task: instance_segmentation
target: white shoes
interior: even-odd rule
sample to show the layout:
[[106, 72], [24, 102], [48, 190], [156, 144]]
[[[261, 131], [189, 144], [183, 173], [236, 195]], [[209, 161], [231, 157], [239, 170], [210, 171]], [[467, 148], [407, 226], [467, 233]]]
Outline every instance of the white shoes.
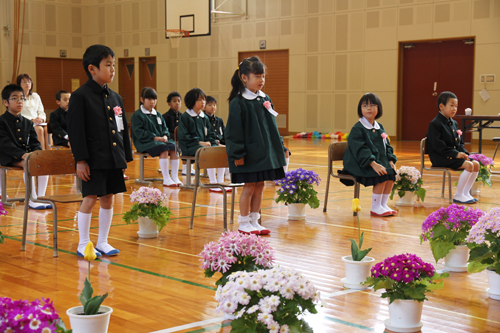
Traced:
[[248, 234], [253, 234], [257, 235], [261, 232], [255, 228], [254, 227], [251, 222], [252, 222], [252, 220], [249, 215], [245, 216], [238, 215], [238, 219], [239, 225], [238, 231], [241, 233]]
[[266, 235], [271, 233], [272, 232], [268, 229], [260, 225], [258, 221], [260, 218], [260, 214], [257, 212], [251, 212], [249, 215], [252, 221], [251, 220], [251, 225], [260, 232], [261, 235]]

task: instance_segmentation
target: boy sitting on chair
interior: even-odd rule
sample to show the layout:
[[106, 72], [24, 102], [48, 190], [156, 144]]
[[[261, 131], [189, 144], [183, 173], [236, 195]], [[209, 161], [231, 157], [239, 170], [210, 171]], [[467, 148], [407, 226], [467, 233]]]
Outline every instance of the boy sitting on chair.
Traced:
[[90, 240], [89, 236], [92, 210], [96, 203], [98, 196], [101, 205], [99, 213], [99, 230], [96, 248], [96, 255], [100, 257], [101, 253], [108, 256], [117, 255], [120, 251], [111, 246], [108, 242], [108, 236], [113, 216], [113, 194], [127, 191], [122, 171], [127, 168], [127, 163], [133, 160], [127, 122], [123, 111], [123, 102], [121, 97], [106, 85], [113, 81], [115, 60], [114, 53], [109, 47], [102, 45], [91, 45], [85, 52], [83, 56], [83, 66], [89, 80], [72, 94], [67, 115], [68, 134], [70, 139], [71, 149], [77, 164], [77, 175], [82, 181], [82, 192], [83, 200], [78, 215], [79, 242], [77, 251], [77, 255], [83, 257], [85, 247]]
[[[7, 110], [4, 114], [0, 116], [0, 165], [5, 166], [14, 166], [24, 168], [24, 160], [28, 153], [42, 149], [41, 145], [39, 141], [32, 121], [20, 115], [23, 108], [23, 104], [26, 100], [22, 87], [15, 84], [9, 84], [2, 89], [2, 101]], [[38, 176], [38, 196], [36, 192], [34, 178], [32, 178], [32, 195], [35, 199], [39, 196], [44, 196], [46, 191], [48, 180], [48, 176]], [[33, 209], [49, 209], [53, 206], [39, 203], [35, 203], [30, 200], [29, 207]]]
[[50, 120], [49, 124], [51, 128], [52, 132], [52, 139], [55, 146], [61, 146], [70, 147], [68, 134], [67, 133], [67, 124], [66, 119], [68, 108], [69, 102], [71, 95], [69, 92], [62, 90], [56, 93], [56, 102], [59, 106], [59, 108], [50, 114]]

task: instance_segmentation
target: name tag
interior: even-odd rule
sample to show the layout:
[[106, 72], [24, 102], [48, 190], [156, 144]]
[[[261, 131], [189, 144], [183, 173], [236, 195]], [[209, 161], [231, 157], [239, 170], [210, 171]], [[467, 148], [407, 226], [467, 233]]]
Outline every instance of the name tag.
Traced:
[[160, 126], [162, 123], [161, 117], [157, 117], [157, 122]]
[[205, 136], [207, 136], [207, 128], [206, 127], [204, 128]]
[[223, 135], [223, 132], [221, 127], [219, 128], [220, 130], [220, 135]]
[[119, 132], [124, 130], [123, 118], [119, 116], [115, 116], [116, 123], [117, 125], [117, 129]]

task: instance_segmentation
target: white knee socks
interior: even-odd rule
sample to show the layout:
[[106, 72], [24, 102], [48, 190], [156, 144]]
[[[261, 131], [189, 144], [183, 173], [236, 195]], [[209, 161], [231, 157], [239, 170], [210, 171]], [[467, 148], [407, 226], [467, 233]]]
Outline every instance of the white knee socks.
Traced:
[[38, 182], [37, 195], [42, 197], [45, 196], [48, 182], [49, 176], [47, 175], [45, 176], [38, 176]]
[[107, 253], [115, 249], [108, 243], [108, 236], [110, 228], [112, 222], [113, 212], [113, 208], [109, 209], [104, 209], [101, 207], [99, 211], [99, 227], [98, 240], [96, 244], [96, 248], [103, 252], [103, 254]]
[[283, 168], [285, 173], [286, 173], [288, 169], [289, 163], [290, 158], [285, 158], [286, 160], [286, 164]]
[[[474, 199], [470, 193], [470, 191], [472, 187], [476, 180], [479, 171], [474, 171], [476, 172], [471, 172], [471, 174], [464, 188], [463, 193], [466, 196], [470, 199]], [[464, 172], [466, 172], [465, 170]]]
[[388, 200], [390, 196], [390, 194], [382, 194], [381, 204], [382, 208], [383, 208], [387, 211], [393, 211], [387, 204]]
[[[35, 199], [39, 198], [38, 197], [37, 194], [35, 181], [34, 177], [31, 177], [31, 189], [32, 187], [31, 196]], [[32, 208], [36, 208], [44, 206], [46, 206], [45, 204], [41, 203], [37, 203], [33, 202], [30, 198], [28, 205]], [[23, 179], [26, 184], [25, 176], [24, 172], [23, 174]]]
[[207, 169], [207, 175], [208, 173], [210, 183], [213, 184], [217, 183], [216, 174], [216, 169], [214, 168], [209, 168], [211, 169]]
[[175, 183], [171, 178], [169, 173], [168, 162], [168, 158], [160, 158], [159, 161], [160, 167], [162, 172], [163, 180], [163, 185], [168, 185], [166, 186], [174, 185]]
[[224, 181], [225, 168], [217, 168], [217, 182], [219, 183], [223, 183]]
[[179, 159], [174, 159], [170, 158], [170, 163], [171, 177], [172, 181], [178, 184], [182, 184], [178, 177], [179, 163]]
[[472, 175], [472, 173], [465, 170], [464, 170], [460, 176], [458, 182], [456, 193], [454, 197], [454, 199], [462, 202], [468, 201], [470, 200], [468, 196], [465, 194], [466, 189], [468, 192], [471, 188], [467, 189], [466, 186], [468, 183], [469, 179]]
[[83, 255], [84, 253], [85, 248], [90, 240], [89, 234], [90, 230], [91, 222], [91, 213], [87, 214], [86, 213], [78, 212], [78, 221], [77, 219], [79, 234], [79, 241], [77, 251], [81, 254]]

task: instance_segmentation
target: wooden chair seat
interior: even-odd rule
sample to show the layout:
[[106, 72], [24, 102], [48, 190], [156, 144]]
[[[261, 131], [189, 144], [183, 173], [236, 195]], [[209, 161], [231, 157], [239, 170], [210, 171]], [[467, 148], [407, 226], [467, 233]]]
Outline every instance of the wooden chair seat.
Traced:
[[51, 201], [57, 203], [69, 203], [80, 202], [84, 199], [83, 198], [81, 193], [77, 194], [70, 194], [54, 195], [48, 196], [38, 197], [39, 200], [44, 200]]
[[[25, 159], [25, 179], [29, 180], [32, 177], [47, 175], [51, 176], [56, 175], [75, 174], [75, 169], [76, 163], [70, 149], [63, 149], [61, 150], [40, 150], [28, 154]], [[21, 247], [21, 251], [25, 251], [26, 247], [26, 242], [29, 210], [28, 203], [30, 201], [37, 203], [51, 204], [53, 215], [53, 257], [58, 257], [58, 246], [57, 242], [58, 238], [57, 229], [57, 207], [56, 203], [67, 203], [82, 202], [83, 198], [80, 193], [76, 194], [55, 195], [33, 198], [32, 193], [32, 181], [26, 181], [25, 200], [23, 222], [23, 231]]]
[[[354, 182], [354, 197], [359, 199], [360, 191], [360, 183], [357, 182], [356, 177], [348, 175], [335, 174], [333, 171], [333, 161], [343, 161], [343, 157], [348, 146], [347, 142], [334, 142], [329, 145], [328, 152], [328, 175], [325, 196], [323, 213], [327, 211], [328, 196], [330, 183], [330, 178], [332, 177], [340, 179], [345, 179], [350, 180]], [[353, 216], [357, 216], [357, 213], [353, 211]]]
[[1, 202], [4, 207], [15, 208], [16, 204], [16, 202], [24, 202], [24, 198], [7, 198], [7, 187], [6, 180], [7, 182], [6, 172], [9, 171], [23, 171], [23, 168], [14, 166], [0, 166], [0, 170], [1, 192]]

